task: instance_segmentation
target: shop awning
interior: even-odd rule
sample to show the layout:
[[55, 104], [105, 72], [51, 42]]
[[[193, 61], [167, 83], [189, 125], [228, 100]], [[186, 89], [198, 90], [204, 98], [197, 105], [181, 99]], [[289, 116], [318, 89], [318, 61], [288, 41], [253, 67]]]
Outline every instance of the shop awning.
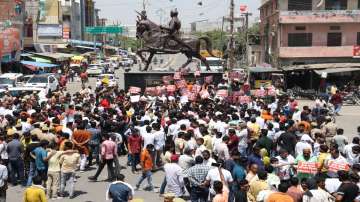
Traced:
[[320, 64], [308, 64], [300, 65], [284, 66], [281, 68], [285, 71], [289, 71], [306, 70], [310, 70], [327, 69], [332, 69], [337, 68], [341, 69], [346, 68], [353, 68], [360, 67], [360, 63], [322, 63]]
[[51, 64], [53, 62], [50, 60], [38, 57], [31, 56], [30, 58], [37, 62], [42, 63], [47, 63]]
[[346, 72], [360, 71], [360, 68], [359, 67], [355, 68], [351, 68], [347, 67], [349, 68], [337, 68], [329, 69], [315, 70], [316, 73], [320, 75], [323, 73], [332, 74]]
[[39, 68], [52, 68], [57, 67], [60, 65], [52, 64], [38, 62], [28, 61], [21, 61], [21, 65], [22, 64], [26, 67], [33, 71], [34, 71]]
[[65, 61], [74, 56], [73, 54], [59, 53], [33, 53], [36, 55], [49, 58], [53, 59], [60, 62], [63, 61]]
[[257, 73], [266, 73], [277, 72], [281, 72], [281, 70], [275, 68], [267, 67], [248, 67], [248, 69], [250, 72]]

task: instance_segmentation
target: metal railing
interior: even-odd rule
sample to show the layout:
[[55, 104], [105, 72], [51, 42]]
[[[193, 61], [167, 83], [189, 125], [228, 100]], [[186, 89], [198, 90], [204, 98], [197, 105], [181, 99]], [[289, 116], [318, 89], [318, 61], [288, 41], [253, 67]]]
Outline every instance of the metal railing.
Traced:
[[355, 15], [360, 15], [360, 10], [311, 10], [307, 11], [280, 11], [280, 16], [307, 16], [316, 15], [321, 16], [338, 15], [346, 15], [350, 16]]

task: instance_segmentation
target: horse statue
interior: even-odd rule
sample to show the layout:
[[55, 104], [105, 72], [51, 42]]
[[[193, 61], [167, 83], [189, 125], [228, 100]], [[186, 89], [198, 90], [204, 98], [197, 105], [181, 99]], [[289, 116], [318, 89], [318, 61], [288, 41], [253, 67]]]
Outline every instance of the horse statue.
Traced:
[[[180, 68], [184, 68], [191, 63], [193, 58], [196, 58], [203, 62], [209, 72], [210, 68], [209, 65], [205, 57], [201, 56], [200, 49], [201, 41], [204, 41], [206, 45], [206, 49], [212, 56], [212, 44], [209, 38], [205, 36], [198, 38], [194, 36], [188, 37], [169, 37], [168, 29], [158, 25], [147, 18], [146, 14], [138, 13], [141, 16], [138, 16], [136, 31], [136, 37], [143, 40], [143, 47], [137, 51], [137, 54], [145, 65], [144, 71], [147, 71], [152, 60], [155, 54], [175, 54], [182, 53], [187, 57], [187, 61]], [[149, 55], [146, 59], [143, 55], [143, 53], [148, 53]]]

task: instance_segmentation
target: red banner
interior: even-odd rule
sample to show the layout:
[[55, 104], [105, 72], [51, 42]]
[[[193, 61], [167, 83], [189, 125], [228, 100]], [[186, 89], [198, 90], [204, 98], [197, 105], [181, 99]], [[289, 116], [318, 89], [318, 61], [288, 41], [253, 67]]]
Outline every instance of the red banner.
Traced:
[[203, 90], [199, 92], [200, 95], [202, 99], [206, 99], [209, 98], [210, 95], [208, 91], [207, 90]]
[[164, 86], [156, 86], [156, 94], [158, 95], [162, 95], [160, 94], [166, 93], [166, 87]]
[[174, 77], [173, 76], [174, 80], [180, 80], [181, 78], [181, 72], [175, 72]]
[[196, 84], [194, 86], [193, 84], [192, 91], [193, 93], [198, 94], [201, 90], [201, 86]]
[[255, 96], [258, 97], [265, 97], [266, 95], [266, 91], [264, 90], [256, 90], [255, 92]]
[[182, 88], [186, 88], [187, 86], [187, 84], [185, 80], [178, 80], [180, 81], [176, 81], [176, 83], [175, 83], [177, 88], [181, 89]]
[[155, 96], [157, 94], [156, 87], [147, 87], [145, 90], [145, 92], [149, 94], [150, 95]]
[[226, 90], [218, 90], [216, 94], [218, 96], [223, 97], [225, 97], [223, 98], [228, 97], [228, 91]]
[[331, 161], [330, 160], [329, 165], [328, 171], [332, 172], [336, 172], [340, 170], [348, 171], [350, 169], [349, 164], [345, 163], [337, 163], [333, 161]]
[[239, 100], [240, 104], [247, 104], [251, 102], [251, 97], [249, 96], [240, 96]]
[[195, 101], [197, 97], [197, 95], [193, 93], [189, 93], [188, 95], [188, 99], [191, 101]]
[[213, 82], [213, 76], [209, 76], [205, 77], [205, 82], [209, 84]]
[[162, 79], [164, 84], [166, 84], [166, 85], [170, 84], [171, 81], [173, 81], [173, 77], [171, 76], [163, 76]]
[[358, 46], [354, 46], [353, 49], [353, 56], [355, 57], [359, 57], [360, 59], [360, 45], [356, 45]]
[[176, 90], [176, 86], [174, 85], [170, 85], [166, 86], [167, 93], [168, 92], [175, 92]]
[[200, 70], [198, 70], [194, 72], [194, 76], [197, 77], [201, 75], [201, 74]]
[[298, 164], [297, 168], [297, 172], [302, 173], [312, 174], [316, 174], [318, 171], [317, 167], [317, 163], [315, 162], [303, 162], [299, 161]]
[[142, 93], [141, 92], [141, 88], [137, 87], [130, 86], [132, 87], [129, 88], [129, 92], [132, 94]]

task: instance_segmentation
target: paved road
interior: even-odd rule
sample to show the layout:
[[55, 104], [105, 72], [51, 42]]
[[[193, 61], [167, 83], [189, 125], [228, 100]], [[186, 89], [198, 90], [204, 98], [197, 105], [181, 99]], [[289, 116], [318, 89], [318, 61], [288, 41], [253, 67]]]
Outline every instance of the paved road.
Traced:
[[[84, 173], [77, 173], [78, 179], [75, 186], [76, 193], [76, 197], [72, 200], [67, 199], [57, 200], [58, 201], [94, 202], [101, 202], [105, 201], [105, 192], [109, 183], [101, 181], [99, 182], [89, 182], [86, 177], [92, 176], [96, 171], [94, 166], [91, 170]], [[346, 136], [350, 139], [356, 135], [356, 129], [360, 124], [360, 106], [344, 106], [341, 112], [341, 116], [337, 117], [337, 122], [338, 126], [344, 128]], [[8, 192], [8, 201], [15, 202], [23, 201], [22, 199], [24, 188], [18, 186], [14, 187], [9, 187]], [[152, 192], [140, 191], [135, 192], [135, 198], [142, 198], [146, 199], [145, 202], [156, 202], [164, 200], [159, 197], [158, 193]], [[138, 175], [131, 173], [129, 168], [121, 171], [126, 177], [126, 181], [130, 183], [131, 185], [135, 185]], [[156, 172], [158, 173], [154, 173], [153, 182], [156, 187], [160, 186], [163, 179], [163, 172], [161, 171]], [[69, 91], [73, 93], [79, 90], [80, 84], [77, 82], [69, 84]], [[107, 173], [105, 168], [99, 178], [100, 181], [106, 179]], [[125, 165], [126, 161], [126, 157], [120, 157], [120, 164]], [[307, 101], [300, 101], [301, 105], [311, 105], [311, 102]], [[95, 79], [90, 79], [90, 85], [94, 86]], [[121, 80], [121, 71], [116, 71]]]

